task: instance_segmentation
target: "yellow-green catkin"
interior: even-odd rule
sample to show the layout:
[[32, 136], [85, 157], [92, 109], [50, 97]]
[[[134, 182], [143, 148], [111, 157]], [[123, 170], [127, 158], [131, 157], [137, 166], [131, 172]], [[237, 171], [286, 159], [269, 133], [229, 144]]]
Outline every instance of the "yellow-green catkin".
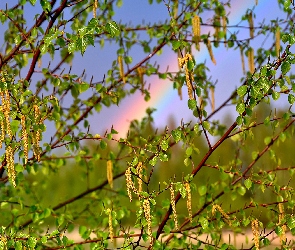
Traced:
[[93, 7], [93, 18], [96, 18], [96, 13], [98, 6], [98, 0], [94, 0]]
[[256, 248], [256, 250], [259, 250], [259, 223], [257, 219], [253, 220], [252, 219], [251, 226], [251, 227], [253, 235], [254, 244]]
[[131, 203], [132, 201], [132, 195], [131, 190], [132, 190], [134, 185], [132, 181], [131, 171], [131, 167], [128, 167], [125, 172], [126, 183], [127, 189], [127, 193], [130, 200]]
[[0, 92], [2, 103], [2, 110], [5, 118], [6, 128], [6, 132], [11, 140], [13, 136], [12, 133], [10, 123], [10, 98], [8, 90], [5, 90]]
[[119, 68], [120, 77], [121, 77], [124, 84], [126, 83], [126, 80], [124, 72], [124, 67], [123, 60], [122, 56], [118, 56], [118, 60]]
[[174, 224], [175, 222], [175, 229], [177, 230], [179, 229], [178, 224], [177, 214], [176, 211], [175, 197], [174, 190], [174, 185], [172, 182], [169, 188], [170, 192], [170, 200], [172, 209]]
[[189, 215], [189, 219], [191, 223], [192, 221], [192, 203], [191, 194], [191, 190], [189, 182], [185, 182], [185, 187], [187, 194], [187, 207]]
[[207, 48], [212, 62], [213, 62], [214, 65], [216, 65], [216, 61], [214, 56], [212, 48], [211, 41], [208, 39], [206, 43]]
[[109, 233], [111, 242], [113, 242], [114, 236], [113, 226], [112, 219], [112, 213], [111, 209], [108, 208], [107, 211], [108, 216], [109, 228]]
[[199, 50], [200, 50], [200, 38], [201, 30], [200, 21], [200, 17], [197, 15], [195, 15], [192, 20], [192, 24], [193, 38], [194, 43], [195, 41], [196, 49]]
[[16, 172], [14, 166], [14, 155], [12, 147], [9, 144], [6, 149], [6, 154], [7, 170], [8, 176], [10, 180], [14, 187], [16, 187], [15, 179], [16, 177]]
[[249, 48], [248, 53], [248, 60], [249, 70], [251, 74], [253, 74], [255, 70], [254, 57], [254, 52], [253, 48]]
[[21, 123], [22, 129], [21, 133], [22, 133], [23, 150], [24, 154], [25, 164], [27, 164], [28, 160], [28, 136], [26, 128], [26, 122], [25, 115], [22, 115], [21, 118]]
[[151, 218], [150, 203], [149, 198], [145, 198], [143, 202], [143, 207], [145, 218], [147, 222], [147, 233], [149, 237], [150, 244], [152, 243], [153, 239], [152, 235]]
[[225, 214], [225, 212], [219, 205], [215, 204], [214, 204], [212, 208], [212, 213], [214, 216], [216, 211], [220, 212], [222, 216], [224, 221], [230, 226], [231, 226], [231, 223], [230, 218], [226, 212]]
[[254, 25], [253, 16], [253, 12], [251, 11], [248, 15], [248, 19], [250, 30], [250, 37], [253, 38], [254, 38]]
[[[4, 117], [1, 115], [0, 125], [1, 127], [0, 143], [0, 148], [2, 148], [2, 145], [4, 141], [5, 137], [5, 128]], [[3, 110], [1, 105], [0, 108], [0, 112], [3, 113]]]
[[[138, 193], [140, 194], [141, 191], [142, 193], [142, 182], [143, 184], [142, 179], [142, 162], [139, 162], [137, 166], [137, 170], [138, 178], [137, 177], [138, 183]], [[140, 196], [139, 197], [140, 199]]]
[[[37, 160], [39, 163], [40, 159], [40, 144], [41, 134], [40, 129], [37, 129], [37, 130], [33, 136], [32, 142], [33, 144], [33, 150], [34, 156]], [[34, 110], [34, 116], [36, 124], [38, 124], [39, 125], [41, 121], [41, 113], [37, 104], [33, 106]]]
[[227, 47], [227, 34], [226, 36], [227, 32], [227, 18], [224, 14], [224, 16], [222, 16], [222, 24], [224, 35], [224, 46]]
[[107, 163], [107, 179], [109, 184], [112, 189], [113, 187], [113, 162], [110, 160], [108, 160]]
[[280, 47], [281, 49], [280, 42], [280, 28], [278, 27], [276, 28], [275, 39], [275, 48], [277, 57], [280, 57]]
[[218, 42], [220, 40], [219, 36], [220, 28], [221, 24], [220, 26], [220, 17], [219, 15], [215, 15], [214, 18], [214, 24], [213, 22], [215, 31], [214, 34], [215, 40]]
[[143, 77], [145, 72], [145, 68], [141, 67], [139, 67], [138, 66], [137, 71], [139, 78], [139, 82], [141, 86], [142, 92], [144, 88], [144, 77]]
[[210, 90], [211, 100], [211, 104], [212, 112], [216, 111], [215, 110], [215, 90], [214, 86], [210, 86]]
[[279, 203], [278, 205], [279, 209], [279, 225], [280, 225], [282, 229], [282, 233], [280, 235], [280, 243], [282, 246], [285, 245], [286, 239], [286, 229], [287, 229], [285, 224], [282, 225], [282, 224], [284, 220], [285, 215], [284, 211], [284, 207], [283, 203]]
[[193, 72], [188, 69], [187, 65], [189, 61], [193, 61], [192, 57], [188, 52], [184, 58], [178, 58], [178, 63], [181, 68], [185, 65], [186, 65], [185, 72], [186, 78], [186, 82], [188, 90], [188, 93], [189, 99], [193, 100], [194, 99], [193, 92], [193, 82], [192, 84], [193, 76]]

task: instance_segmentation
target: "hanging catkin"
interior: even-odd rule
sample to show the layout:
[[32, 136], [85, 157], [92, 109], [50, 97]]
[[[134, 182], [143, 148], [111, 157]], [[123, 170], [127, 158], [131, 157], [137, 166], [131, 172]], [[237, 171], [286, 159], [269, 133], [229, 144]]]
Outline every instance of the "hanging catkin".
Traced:
[[120, 77], [121, 77], [124, 84], [126, 83], [126, 79], [124, 73], [124, 69], [123, 60], [122, 56], [118, 56], [118, 60], [119, 68]]
[[278, 27], [276, 28], [275, 39], [275, 48], [277, 57], [280, 57], [280, 28]]
[[196, 49], [199, 50], [200, 50], [200, 43], [199, 45], [200, 39], [200, 35], [201, 31], [200, 24], [200, 17], [197, 15], [195, 15], [192, 20], [193, 39], [194, 43], [195, 41]]
[[254, 59], [254, 52], [253, 48], [250, 48], [248, 51], [248, 60], [249, 70], [251, 74], [253, 74], [255, 70]]
[[222, 16], [222, 24], [224, 35], [224, 46], [227, 47], [227, 35], [226, 37], [227, 31], [227, 18], [224, 14], [224, 16]]
[[109, 184], [112, 189], [113, 187], [113, 164], [111, 160], [108, 160], [107, 163], [107, 179]]
[[250, 37], [253, 38], [254, 38], [254, 27], [253, 18], [253, 14], [251, 11], [250, 14], [248, 16], [249, 25], [250, 29]]
[[214, 56], [212, 48], [211, 41], [208, 39], [206, 43], [208, 51], [209, 51], [209, 54], [212, 62], [216, 65], [216, 61]]

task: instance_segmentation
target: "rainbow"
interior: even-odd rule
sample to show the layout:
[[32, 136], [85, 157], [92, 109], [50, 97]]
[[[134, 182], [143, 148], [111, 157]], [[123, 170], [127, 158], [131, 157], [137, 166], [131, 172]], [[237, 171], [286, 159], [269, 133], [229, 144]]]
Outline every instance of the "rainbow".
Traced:
[[[100, 116], [105, 117], [103, 124], [107, 129], [113, 125], [118, 132], [120, 137], [124, 137], [128, 130], [131, 121], [135, 119], [141, 120], [146, 114], [145, 110], [149, 107], [157, 108], [154, 114], [154, 123], [155, 127], [162, 128], [166, 125], [169, 117], [173, 116], [179, 126], [181, 118], [186, 122], [193, 119], [192, 113], [187, 107], [187, 90], [183, 87], [183, 100], [180, 100], [176, 90], [173, 89], [173, 83], [166, 80], [159, 80], [152, 77], [145, 80], [147, 84], [151, 83], [150, 91], [151, 95], [150, 101], [145, 102], [142, 94], [138, 92], [130, 97], [128, 97], [119, 104], [119, 107], [108, 109], [107, 114], [101, 113]], [[206, 47], [201, 47], [201, 51], [194, 54], [196, 61], [203, 62], [206, 60], [206, 64], [210, 71], [208, 75], [212, 75], [214, 79], [220, 79], [216, 89], [216, 102], [218, 106], [225, 97], [230, 95], [233, 90], [239, 85], [242, 74], [239, 51], [228, 50], [221, 45], [214, 53], [217, 62], [216, 66], [212, 64]], [[255, 5], [255, 0], [243, 0], [245, 1], [233, 0], [229, 16], [229, 25], [237, 24], [240, 20], [241, 16], [245, 13], [247, 9], [251, 9], [255, 6], [255, 12], [259, 19], [259, 12], [263, 18], [272, 18], [270, 11], [265, 11], [265, 8], [270, 9], [277, 8], [277, 1], [259, 0], [258, 5]], [[169, 70], [178, 70], [178, 65], [176, 53], [164, 51], [165, 56], [161, 55], [154, 59], [161, 65], [165, 65], [160, 68], [164, 71], [169, 63]], [[206, 28], [202, 28], [202, 32], [206, 34]]]

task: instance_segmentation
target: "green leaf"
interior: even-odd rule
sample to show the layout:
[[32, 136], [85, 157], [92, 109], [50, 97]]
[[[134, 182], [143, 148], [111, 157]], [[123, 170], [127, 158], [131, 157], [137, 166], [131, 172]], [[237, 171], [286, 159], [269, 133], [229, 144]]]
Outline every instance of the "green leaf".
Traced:
[[246, 192], [246, 188], [244, 186], [240, 186], [237, 188], [237, 192], [242, 196], [244, 196]]
[[284, 61], [286, 62], [283, 62], [281, 66], [281, 70], [283, 75], [287, 73], [289, 70], [290, 72], [291, 66], [291, 65], [288, 61]]
[[241, 97], [242, 97], [246, 94], [247, 90], [247, 86], [243, 85], [244, 86], [240, 86], [237, 90], [238, 95]]
[[176, 143], [180, 141], [181, 139], [181, 135], [182, 135], [181, 131], [180, 131], [177, 129], [174, 130], [173, 129], [171, 133], [173, 137], [173, 139], [174, 139]]
[[295, 100], [295, 96], [293, 94], [289, 94], [288, 97], [288, 101], [291, 105], [294, 104]]
[[70, 42], [68, 46], [68, 51], [70, 54], [74, 52], [75, 52], [76, 48], [76, 42]]
[[197, 105], [197, 101], [193, 99], [194, 100], [190, 99], [188, 101], [188, 105], [189, 109], [194, 110], [195, 109]]
[[120, 34], [120, 30], [116, 22], [114, 21], [110, 21], [112, 22], [107, 23], [105, 27], [106, 31], [113, 37], [115, 36], [119, 36]]
[[274, 100], [278, 100], [280, 97], [280, 93], [276, 91], [273, 91], [272, 93], [272, 97]]
[[37, 241], [38, 240], [34, 237], [29, 237], [27, 241], [27, 243], [29, 247], [30, 248], [34, 249], [36, 245]]
[[168, 149], [169, 145], [167, 140], [162, 140], [160, 144], [160, 145], [162, 149], [162, 150], [166, 151]]
[[154, 156], [149, 162], [150, 165], [155, 166], [157, 162], [158, 157], [156, 156]]
[[249, 178], [247, 179], [246, 179], [244, 183], [245, 187], [249, 190], [252, 186], [252, 182]]
[[34, 6], [36, 4], [37, 0], [29, 0], [29, 2], [32, 3], [30, 4]]
[[202, 196], [206, 195], [207, 191], [207, 186], [205, 185], [200, 186], [198, 187], [198, 191], [200, 195], [201, 196]]
[[209, 122], [207, 121], [203, 121], [202, 126], [203, 124], [203, 127], [207, 130], [209, 130], [211, 126]]
[[208, 228], [209, 224], [208, 220], [206, 218], [202, 217], [199, 219], [199, 220], [201, 224], [201, 225], [204, 230]]
[[295, 228], [295, 217], [293, 216], [291, 216], [287, 221], [287, 226], [291, 229]]
[[87, 45], [87, 40], [83, 37], [81, 37], [77, 39], [76, 44], [77, 49], [80, 50], [81, 54], [83, 55], [85, 51], [88, 44]]
[[239, 103], [236, 107], [236, 111], [240, 114], [242, 114], [245, 110], [245, 104], [243, 103]]

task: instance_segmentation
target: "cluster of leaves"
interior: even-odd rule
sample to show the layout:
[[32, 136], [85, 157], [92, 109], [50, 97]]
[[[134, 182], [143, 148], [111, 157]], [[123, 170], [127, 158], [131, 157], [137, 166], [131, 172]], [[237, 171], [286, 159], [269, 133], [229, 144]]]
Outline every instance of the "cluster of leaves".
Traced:
[[[9, 111], [2, 95], [0, 118], [1, 132], [3, 136], [0, 172], [0, 249], [55, 249], [68, 248], [81, 249], [85, 246], [94, 249], [120, 248], [180, 249], [232, 249], [241, 247], [229, 241], [220, 241], [225, 229], [235, 234], [244, 233], [252, 226], [253, 238], [248, 247], [269, 246], [276, 235], [283, 249], [293, 248], [295, 243], [287, 240], [286, 234], [295, 235], [294, 200], [294, 160], [291, 155], [294, 139], [294, 116], [291, 110], [295, 101], [295, 86], [292, 71], [295, 60], [292, 50], [295, 40], [293, 27], [294, 15], [292, 1], [278, 1], [282, 14], [287, 14], [286, 19], [276, 19], [254, 26], [255, 8], [246, 11], [241, 20], [248, 26], [249, 34], [245, 40], [239, 37], [239, 25], [230, 25], [230, 2], [212, 0], [194, 1], [147, 1], [150, 8], [165, 7], [167, 19], [161, 22], [133, 25], [128, 20], [114, 21], [116, 12], [125, 5], [122, 0], [73, 1], [20, 0], [14, 5], [0, 11], [0, 21], [6, 29], [0, 57], [0, 69], [1, 73], [0, 92], [8, 91]], [[98, 116], [102, 109], [115, 105], [119, 106], [124, 98], [140, 91], [147, 102], [150, 98], [149, 86], [144, 79], [151, 76], [168, 81], [181, 97], [188, 89], [188, 110], [196, 122], [186, 121], [179, 124], [172, 123], [160, 132], [153, 129], [153, 108], [148, 109], [145, 118], [131, 122], [128, 134], [119, 139], [113, 126], [103, 135], [98, 134], [96, 124], [92, 125], [91, 117]], [[208, 76], [208, 62], [197, 62], [193, 57], [195, 49], [208, 50], [211, 60], [215, 62], [212, 47], [220, 50], [223, 43], [231, 54], [238, 48], [249, 60], [249, 69], [234, 92], [216, 108], [214, 93], [219, 85]], [[82, 72], [72, 72], [76, 64], [81, 71], [81, 54], [104, 52], [106, 46], [110, 66], [96, 82], [86, 74], [92, 68], [87, 68]], [[162, 66], [153, 59], [166, 48], [170, 49], [182, 62], [178, 70], [161, 71]], [[233, 121], [213, 120], [213, 116], [231, 106], [237, 111]], [[251, 56], [254, 42], [262, 36], [271, 37], [275, 36], [269, 48], [257, 46], [255, 56]], [[8, 176], [9, 169], [7, 148], [13, 149], [15, 177]], [[279, 110], [275, 107], [279, 99], [285, 107]], [[192, 29], [197, 17], [198, 23], [198, 34]], [[21, 126], [21, 118], [26, 117], [26, 130]], [[28, 138], [24, 145], [24, 131], [28, 131]], [[25, 145], [29, 146], [29, 157], [26, 157]], [[280, 47], [279, 30], [284, 46]], [[51, 63], [46, 67], [41, 66], [47, 61]], [[140, 55], [137, 45], [143, 49]], [[41, 140], [36, 143], [36, 134]], [[210, 27], [203, 32], [202, 27]], [[5, 133], [10, 128], [11, 134]]]

